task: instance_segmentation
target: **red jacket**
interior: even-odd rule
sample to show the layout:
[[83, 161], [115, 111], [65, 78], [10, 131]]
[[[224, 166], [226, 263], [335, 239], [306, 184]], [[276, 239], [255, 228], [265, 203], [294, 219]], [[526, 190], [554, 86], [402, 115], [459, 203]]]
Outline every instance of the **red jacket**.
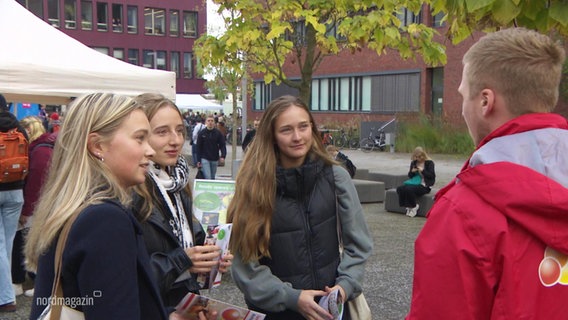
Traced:
[[57, 135], [57, 133], [44, 133], [29, 145], [29, 172], [26, 178], [24, 188], [24, 203], [21, 214], [25, 216], [32, 216], [35, 209], [35, 206], [40, 196], [40, 192], [46, 178], [49, 167], [49, 163], [52, 155], [53, 149]]
[[519, 117], [505, 124], [482, 141], [472, 156], [452, 182], [437, 193], [435, 203], [428, 215], [428, 219], [415, 243], [415, 265], [412, 300], [408, 319], [568, 319], [568, 188], [568, 124], [565, 118], [553, 114], [532, 114]]

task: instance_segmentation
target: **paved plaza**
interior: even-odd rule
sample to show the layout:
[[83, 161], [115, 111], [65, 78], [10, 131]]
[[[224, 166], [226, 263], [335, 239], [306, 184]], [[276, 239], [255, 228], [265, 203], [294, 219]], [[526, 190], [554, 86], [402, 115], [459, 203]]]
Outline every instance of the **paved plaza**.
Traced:
[[[364, 292], [375, 320], [403, 319], [409, 308], [412, 283], [414, 240], [427, 219], [419, 217], [410, 218], [402, 214], [385, 212], [383, 203], [370, 203], [363, 206], [368, 225], [374, 241], [374, 251], [366, 266], [367, 273], [364, 283]], [[395, 174], [403, 174], [407, 172], [410, 161], [410, 155], [406, 153], [377, 152], [367, 153], [357, 150], [342, 150], [354, 163], [359, 168], [364, 168], [373, 171], [387, 172]], [[435, 163], [437, 176], [436, 188], [440, 188], [451, 180], [454, 175], [458, 172], [466, 158], [462, 156], [440, 155], [431, 155]], [[225, 275], [221, 287], [201, 293], [234, 304], [244, 306], [243, 296], [232, 281], [230, 275]], [[29, 309], [32, 298], [22, 296], [17, 299], [18, 309], [17, 313], [0, 313], [0, 320], [17, 319], [28, 319]], [[219, 168], [218, 176], [223, 179], [231, 178], [231, 146], [228, 144], [227, 166]], [[236, 155], [237, 160], [243, 156], [239, 145]], [[189, 146], [185, 145], [184, 150], [190, 151]]]

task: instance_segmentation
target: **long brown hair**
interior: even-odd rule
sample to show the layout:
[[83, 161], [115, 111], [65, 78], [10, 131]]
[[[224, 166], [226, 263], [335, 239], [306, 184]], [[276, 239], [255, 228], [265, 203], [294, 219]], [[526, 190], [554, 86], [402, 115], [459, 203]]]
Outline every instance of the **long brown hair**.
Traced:
[[236, 178], [236, 188], [235, 195], [228, 208], [228, 222], [233, 222], [233, 228], [230, 245], [231, 251], [240, 253], [243, 261], [258, 260], [261, 256], [270, 257], [269, 246], [271, 227], [271, 223], [276, 191], [276, 169], [279, 159], [279, 150], [276, 145], [275, 134], [275, 124], [279, 116], [285, 111], [292, 106], [300, 107], [308, 113], [312, 128], [313, 143], [307, 157], [323, 159], [326, 164], [334, 164], [325, 150], [314, 120], [307, 105], [297, 97], [287, 95], [273, 100], [267, 107], [261, 119], [254, 138], [249, 145]]
[[[136, 216], [139, 221], [144, 221], [149, 218], [155, 206], [155, 202], [162, 198], [156, 191], [154, 187], [155, 182], [152, 178], [147, 178], [144, 184], [141, 184], [134, 187], [134, 191], [141, 197], [141, 202], [135, 213]], [[145, 93], [135, 97], [136, 102], [143, 106], [143, 109], [147, 117], [150, 122], [159, 110], [163, 108], [171, 108], [176, 111], [177, 111], [183, 123], [183, 116], [181, 112], [175, 104], [164, 96], [157, 93]], [[191, 198], [191, 188], [189, 182], [184, 189]], [[185, 129], [184, 131], [184, 138], [185, 136]]]

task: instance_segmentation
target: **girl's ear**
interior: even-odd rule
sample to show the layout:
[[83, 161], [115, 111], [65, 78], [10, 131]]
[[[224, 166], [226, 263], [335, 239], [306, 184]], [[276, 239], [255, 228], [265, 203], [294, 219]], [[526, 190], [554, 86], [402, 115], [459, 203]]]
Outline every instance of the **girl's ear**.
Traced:
[[101, 140], [101, 136], [97, 133], [91, 133], [88, 135], [87, 148], [90, 154], [99, 159], [101, 159], [103, 156], [104, 151], [102, 145]]

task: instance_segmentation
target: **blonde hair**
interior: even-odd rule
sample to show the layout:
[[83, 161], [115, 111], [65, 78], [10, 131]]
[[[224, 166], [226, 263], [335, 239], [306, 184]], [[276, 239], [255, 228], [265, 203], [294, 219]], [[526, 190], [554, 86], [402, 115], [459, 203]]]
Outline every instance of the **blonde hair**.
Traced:
[[431, 159], [421, 146], [417, 146], [414, 150], [411, 156], [411, 160], [418, 160], [419, 157], [423, 157], [425, 161], [426, 160], [431, 160]]
[[[146, 179], [144, 184], [141, 184], [134, 187], [134, 191], [141, 197], [142, 203], [137, 209], [135, 213], [139, 221], [144, 221], [148, 219], [152, 212], [155, 206], [154, 201], [161, 199], [161, 195], [157, 194], [154, 185], [153, 179]], [[155, 115], [160, 109], [169, 107], [177, 111], [183, 124], [183, 116], [181, 112], [173, 102], [161, 94], [151, 93], [145, 93], [136, 97], [135, 99], [139, 104], [143, 106], [143, 109], [149, 121], [151, 121]], [[191, 187], [189, 183], [185, 186], [185, 190], [191, 198]], [[183, 133], [185, 139], [186, 130]]]
[[518, 115], [536, 112], [551, 112], [556, 105], [558, 99], [562, 68], [565, 57], [564, 49], [550, 38], [537, 32], [521, 28], [511, 28], [488, 34], [482, 38], [470, 48], [463, 58], [463, 64], [468, 66], [467, 72], [465, 76], [470, 92], [468, 98], [473, 98], [486, 88], [494, 89], [503, 95], [509, 111], [514, 115]]
[[276, 169], [279, 158], [279, 153], [275, 138], [275, 124], [279, 116], [290, 107], [294, 106], [302, 108], [308, 113], [312, 126], [312, 135], [313, 143], [307, 157], [323, 159], [325, 163], [330, 165], [334, 163], [326, 152], [322, 143], [320, 134], [307, 105], [298, 98], [291, 96], [283, 96], [272, 101], [267, 107], [262, 117], [254, 139], [248, 147], [236, 178], [236, 186], [235, 195], [228, 208], [228, 221], [233, 223], [233, 230], [230, 245], [230, 249], [234, 252], [239, 252], [244, 261], [258, 260], [261, 256], [270, 257], [269, 246], [271, 227], [271, 222], [276, 192]]
[[121, 186], [113, 174], [104, 163], [91, 154], [87, 149], [89, 133], [98, 133], [105, 142], [111, 139], [124, 121], [132, 112], [141, 108], [134, 100], [128, 97], [106, 93], [94, 93], [76, 99], [70, 106], [67, 116], [56, 141], [47, 178], [45, 184], [48, 188], [43, 189], [41, 196], [34, 212], [34, 218], [26, 241], [25, 250], [27, 268], [32, 271], [36, 270], [39, 256], [47, 250], [56, 238], [62, 228], [71, 216], [80, 212], [88, 206], [99, 203], [106, 199], [116, 199], [126, 205], [130, 202], [130, 192]]
[[20, 125], [26, 130], [28, 134], [29, 142], [31, 142], [35, 140], [39, 137], [46, 132], [45, 128], [43, 125], [42, 121], [39, 117], [35, 116], [28, 116], [20, 120]]

